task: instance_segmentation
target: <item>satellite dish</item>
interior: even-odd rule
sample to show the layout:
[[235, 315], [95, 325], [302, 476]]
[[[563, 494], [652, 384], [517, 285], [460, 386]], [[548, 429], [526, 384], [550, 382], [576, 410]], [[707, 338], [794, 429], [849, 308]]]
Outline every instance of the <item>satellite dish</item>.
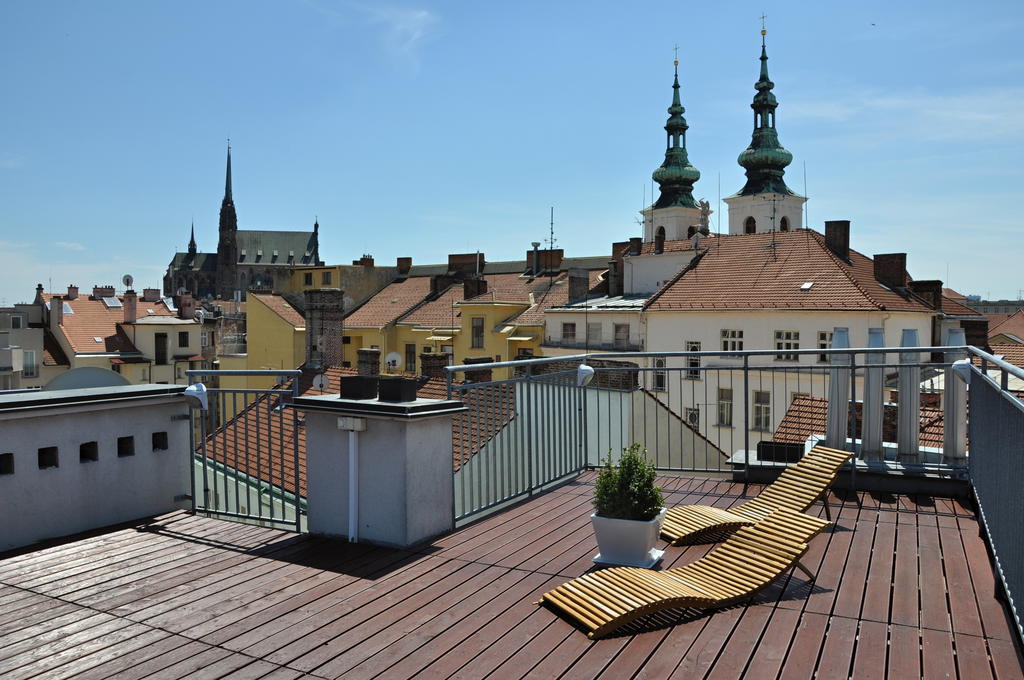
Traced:
[[318, 390], [322, 392], [329, 390], [330, 385], [329, 380], [325, 374], [319, 374], [314, 378], [313, 382], [313, 386]]
[[185, 292], [186, 292], [186, 288], [182, 286], [177, 289], [176, 294], [180, 296], [181, 295]]
[[394, 369], [398, 367], [401, 363], [402, 357], [399, 353], [395, 352], [389, 352], [385, 358], [385, 362], [389, 369]]
[[196, 312], [196, 316], [201, 324], [202, 323], [203, 323], [205, 319], [206, 314], [205, 310], [201, 309], [200, 309]]
[[122, 281], [126, 288], [131, 288], [133, 284], [134, 280], [130, 274], [127, 274], [122, 277]]

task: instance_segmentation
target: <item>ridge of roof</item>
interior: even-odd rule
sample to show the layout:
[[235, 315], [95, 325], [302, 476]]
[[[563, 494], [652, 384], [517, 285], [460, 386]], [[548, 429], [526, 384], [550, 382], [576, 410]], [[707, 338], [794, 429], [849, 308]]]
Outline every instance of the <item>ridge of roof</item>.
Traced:
[[[829, 248], [825, 242], [824, 235], [812, 229], [808, 229], [809, 232], [827, 257], [831, 258], [838, 267], [855, 288], [860, 291], [869, 302], [876, 307], [882, 310], [886, 309], [885, 305], [878, 302], [851, 274], [842, 264], [846, 264]], [[849, 253], [871, 260], [851, 247]], [[851, 256], [849, 264], [852, 269], [853, 266], [853, 259]]]

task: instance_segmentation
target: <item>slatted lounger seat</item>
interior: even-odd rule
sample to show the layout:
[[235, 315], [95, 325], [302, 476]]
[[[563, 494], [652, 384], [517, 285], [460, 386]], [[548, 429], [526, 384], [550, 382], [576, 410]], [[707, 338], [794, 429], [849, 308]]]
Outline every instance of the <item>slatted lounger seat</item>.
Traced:
[[[774, 482], [768, 486], [755, 498], [727, 510], [703, 505], [676, 506], [667, 511], [662, 527], [661, 534], [674, 545], [690, 542], [696, 542], [749, 525], [765, 517], [777, 508], [786, 508], [799, 512], [806, 511], [819, 497], [824, 500], [826, 493], [842, 466], [851, 456], [850, 452], [819, 446], [811, 450], [798, 462], [786, 468]], [[831, 518], [829, 506], [825, 500], [826, 517]]]
[[545, 604], [581, 624], [591, 638], [601, 637], [638, 618], [659, 612], [684, 608], [708, 609], [726, 606], [749, 598], [795, 565], [812, 578], [810, 572], [797, 561], [806, 552], [809, 540], [830, 523], [781, 507], [752, 526], [742, 527], [704, 557], [683, 567], [661, 571], [630, 567], [609, 568], [586, 574], [546, 593], [537, 604]]

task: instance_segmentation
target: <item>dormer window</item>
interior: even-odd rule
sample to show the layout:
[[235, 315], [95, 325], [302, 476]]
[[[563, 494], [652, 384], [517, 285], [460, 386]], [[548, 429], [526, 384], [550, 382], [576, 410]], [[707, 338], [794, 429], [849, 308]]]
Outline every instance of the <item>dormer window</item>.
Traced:
[[752, 217], [747, 217], [744, 223], [744, 234], [751, 234], [756, 233], [756, 220]]

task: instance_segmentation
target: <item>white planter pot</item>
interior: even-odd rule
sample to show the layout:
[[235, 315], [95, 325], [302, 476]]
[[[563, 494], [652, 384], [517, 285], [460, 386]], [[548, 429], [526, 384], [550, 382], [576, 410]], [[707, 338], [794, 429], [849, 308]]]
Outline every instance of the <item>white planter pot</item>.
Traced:
[[666, 510], [662, 508], [661, 512], [654, 518], [648, 521], [638, 521], [606, 518], [592, 514], [591, 519], [600, 552], [592, 559], [596, 563], [612, 565], [650, 568], [660, 561], [665, 551], [655, 549]]

